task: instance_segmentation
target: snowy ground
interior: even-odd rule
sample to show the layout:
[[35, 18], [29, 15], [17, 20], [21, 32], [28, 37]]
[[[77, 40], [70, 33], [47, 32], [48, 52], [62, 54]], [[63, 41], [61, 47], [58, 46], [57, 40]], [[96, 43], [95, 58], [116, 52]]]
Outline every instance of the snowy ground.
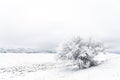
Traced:
[[11, 53], [7, 54], [0, 54], [0, 80], [120, 80], [120, 55], [116, 54], [108, 54], [104, 57], [108, 60], [102, 64], [98, 66], [92, 67], [88, 69], [80, 70], [75, 66], [71, 66], [69, 65], [56, 60], [56, 54], [41, 54], [43, 53], [37, 54], [14, 54]]

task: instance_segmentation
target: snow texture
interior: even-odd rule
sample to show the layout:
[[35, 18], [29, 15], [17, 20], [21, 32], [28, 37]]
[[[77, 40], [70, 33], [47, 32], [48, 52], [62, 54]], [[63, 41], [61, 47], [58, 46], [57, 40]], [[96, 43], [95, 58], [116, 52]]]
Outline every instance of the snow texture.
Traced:
[[105, 60], [107, 61], [98, 66], [92, 67], [88, 69], [78, 70], [77, 66], [71, 66], [68, 62], [64, 63], [60, 61], [56, 61], [56, 54], [14, 54], [10, 53], [12, 54], [0, 54], [0, 80], [120, 80], [120, 68], [119, 70], [120, 65], [119, 60], [120, 62], [120, 55], [118, 54], [112, 54], [110, 53], [105, 55], [101, 55], [95, 58], [98, 59]]

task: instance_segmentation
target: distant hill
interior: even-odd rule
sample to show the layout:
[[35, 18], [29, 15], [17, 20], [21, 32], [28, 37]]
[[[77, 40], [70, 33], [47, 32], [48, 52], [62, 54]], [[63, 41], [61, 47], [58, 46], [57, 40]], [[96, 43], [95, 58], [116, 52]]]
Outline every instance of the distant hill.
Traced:
[[0, 48], [0, 53], [40, 53], [44, 52], [47, 53], [54, 53], [54, 51], [51, 51], [38, 49], [25, 48]]

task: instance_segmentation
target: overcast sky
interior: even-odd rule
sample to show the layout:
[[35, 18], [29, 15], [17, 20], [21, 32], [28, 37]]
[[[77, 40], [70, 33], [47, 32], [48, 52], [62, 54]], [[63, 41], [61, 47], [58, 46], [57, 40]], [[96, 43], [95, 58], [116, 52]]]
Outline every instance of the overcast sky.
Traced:
[[118, 0], [0, 0], [0, 47], [14, 48], [18, 47], [33, 48], [39, 48], [43, 50], [51, 50], [55, 49], [59, 42], [70, 37], [74, 36], [79, 35], [82, 37], [89, 37], [98, 38], [101, 40], [105, 41], [106, 44], [109, 44], [113, 46], [111, 47], [120, 47], [120, 35], [119, 37], [120, 31], [120, 1]]

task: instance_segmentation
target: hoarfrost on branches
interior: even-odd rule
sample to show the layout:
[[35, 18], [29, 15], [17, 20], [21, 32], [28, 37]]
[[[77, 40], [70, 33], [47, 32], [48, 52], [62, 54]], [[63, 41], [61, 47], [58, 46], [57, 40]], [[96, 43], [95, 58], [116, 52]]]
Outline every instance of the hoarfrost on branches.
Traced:
[[94, 58], [99, 55], [101, 54], [105, 54], [105, 49], [102, 43], [100, 42], [95, 41], [91, 39], [85, 40], [79, 37], [75, 37], [77, 38], [74, 38], [71, 40], [65, 42], [61, 44], [60, 45], [57, 50], [58, 54], [60, 59], [65, 60], [70, 60], [74, 63], [73, 64], [79, 65], [77, 66], [81, 69], [82, 68], [87, 68], [93, 66], [95, 66], [101, 63], [102, 61], [100, 62], [99, 60], [95, 60]]

